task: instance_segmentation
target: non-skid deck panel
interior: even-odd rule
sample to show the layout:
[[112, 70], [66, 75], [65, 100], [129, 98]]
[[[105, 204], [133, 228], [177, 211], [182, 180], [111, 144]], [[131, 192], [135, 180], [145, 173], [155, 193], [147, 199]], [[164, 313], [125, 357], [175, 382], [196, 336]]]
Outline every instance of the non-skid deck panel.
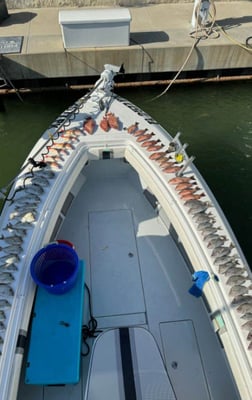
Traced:
[[134, 313], [136, 314], [113, 315], [114, 316], [102, 317], [98, 317], [96, 318], [98, 325], [99, 329], [106, 329], [116, 327], [130, 326], [134, 326], [145, 325], [147, 321], [146, 320], [146, 314], [144, 313]]
[[173, 389], [170, 381], [167, 375], [159, 350], [153, 337], [147, 329], [137, 327], [106, 330], [96, 340], [93, 347], [90, 363], [90, 367], [85, 396], [85, 400], [109, 399], [118, 400], [134, 400], [138, 399], [147, 400], [151, 399], [160, 400], [175, 400]]
[[139, 313], [145, 313], [145, 307], [139, 264], [135, 235], [131, 211], [125, 209], [112, 211], [90, 212], [89, 217], [90, 249], [91, 273], [91, 281], [92, 293], [96, 293], [93, 299], [93, 313], [95, 317], [99, 317]]
[[163, 323], [160, 324], [161, 335], [165, 359], [170, 378], [175, 388], [178, 399], [183, 400], [193, 399], [208, 400], [210, 399], [208, 388], [202, 363], [196, 336], [192, 321], [188, 320], [178, 321]]
[[44, 385], [54, 385], [74, 383], [79, 382], [80, 372], [81, 330], [83, 313], [84, 275], [85, 269], [84, 262], [80, 261], [78, 277], [75, 286], [68, 292], [62, 295], [58, 295], [50, 294], [42, 288], [38, 287], [35, 301], [34, 312], [34, 316], [32, 322], [31, 335], [28, 353], [25, 381], [27, 384]]

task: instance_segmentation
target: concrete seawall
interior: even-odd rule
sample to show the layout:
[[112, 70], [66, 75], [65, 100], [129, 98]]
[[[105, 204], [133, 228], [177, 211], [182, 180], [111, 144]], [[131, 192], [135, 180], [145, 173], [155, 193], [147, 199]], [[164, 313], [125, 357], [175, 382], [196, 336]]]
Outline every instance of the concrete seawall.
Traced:
[[[5, 0], [8, 8], [10, 9], [33, 8], [58, 7], [96, 7], [100, 6], [105, 7], [112, 7], [117, 6], [124, 7], [145, 6], [153, 4], [162, 4], [181, 3], [179, 4], [188, 3], [193, 3], [193, 0]], [[217, 2], [222, 0], [214, 0]], [[238, 1], [244, 1], [242, 0], [235, 0]], [[229, 1], [234, 1], [232, 0], [226, 0]]]
[[183, 71], [194, 71], [196, 76], [205, 71], [214, 70], [221, 71], [234, 69], [251, 73], [252, 65], [252, 1], [236, 1], [234, 2], [216, 2], [216, 24], [208, 38], [197, 40], [189, 34], [192, 32], [191, 22], [193, 3], [175, 3], [151, 4], [144, 6], [128, 7], [131, 14], [130, 35], [130, 45], [121, 47], [98, 47], [71, 49], [64, 49], [61, 30], [58, 20], [59, 11], [66, 7], [34, 8], [9, 10], [9, 17], [0, 23], [0, 38], [18, 37], [22, 39], [22, 45], [19, 53], [6, 53], [3, 47], [0, 65], [10, 80], [23, 80], [53, 78], [66, 78], [98, 75], [103, 68], [104, 63], [124, 64], [127, 74], [146, 74], [176, 72], [183, 66]]

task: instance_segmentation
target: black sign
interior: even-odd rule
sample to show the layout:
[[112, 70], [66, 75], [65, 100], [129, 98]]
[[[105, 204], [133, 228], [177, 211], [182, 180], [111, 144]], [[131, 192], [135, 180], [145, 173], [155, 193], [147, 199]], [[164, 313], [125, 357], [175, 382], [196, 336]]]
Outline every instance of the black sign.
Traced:
[[23, 40], [23, 36], [13, 36], [11, 37], [0, 37], [0, 54], [20, 53], [21, 52]]

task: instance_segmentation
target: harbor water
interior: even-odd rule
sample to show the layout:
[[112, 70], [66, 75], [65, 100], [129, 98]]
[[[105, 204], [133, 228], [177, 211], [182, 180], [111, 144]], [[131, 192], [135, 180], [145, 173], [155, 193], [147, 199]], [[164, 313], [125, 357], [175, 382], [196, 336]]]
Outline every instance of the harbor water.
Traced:
[[[136, 104], [164, 126], [174, 137], [179, 130], [181, 133], [181, 141], [188, 144], [187, 153], [196, 157], [195, 163], [215, 195], [227, 218], [243, 250], [248, 262], [252, 267], [252, 248], [251, 241], [252, 219], [252, 101], [252, 81], [241, 82], [208, 84], [179, 85], [175, 84], [164, 95], [155, 99], [165, 88], [159, 86], [143, 88], [116, 89], [117, 93]], [[63, 110], [85, 93], [84, 91], [64, 91], [62, 92], [49, 92], [22, 95], [23, 102], [15, 95], [1, 98], [0, 125], [0, 188], [5, 186], [18, 172], [25, 158], [38, 138]]]

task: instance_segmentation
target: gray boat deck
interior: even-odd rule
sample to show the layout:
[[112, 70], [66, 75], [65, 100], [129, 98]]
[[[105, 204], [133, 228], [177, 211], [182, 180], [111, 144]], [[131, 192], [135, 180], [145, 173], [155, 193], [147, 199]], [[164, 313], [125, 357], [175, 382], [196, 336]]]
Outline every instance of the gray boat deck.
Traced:
[[[190, 268], [188, 261], [179, 247], [170, 224], [162, 219], [143, 193], [146, 187], [132, 167], [121, 159], [92, 161], [85, 166], [82, 172], [86, 179], [67, 214], [58, 237], [73, 242], [80, 257], [86, 261], [86, 282], [90, 289], [94, 316], [98, 322], [98, 329], [103, 329], [126, 326], [140, 326], [149, 330], [156, 340], [176, 395], [179, 400], [212, 399], [218, 400], [239, 398], [220, 344], [202, 298], [195, 298], [189, 294], [188, 290], [192, 284]], [[82, 358], [81, 379], [79, 384], [60, 387], [32, 386], [21, 383], [18, 400], [84, 399], [89, 360], [89, 356]], [[85, 298], [84, 324], [89, 320], [87, 294]]]

